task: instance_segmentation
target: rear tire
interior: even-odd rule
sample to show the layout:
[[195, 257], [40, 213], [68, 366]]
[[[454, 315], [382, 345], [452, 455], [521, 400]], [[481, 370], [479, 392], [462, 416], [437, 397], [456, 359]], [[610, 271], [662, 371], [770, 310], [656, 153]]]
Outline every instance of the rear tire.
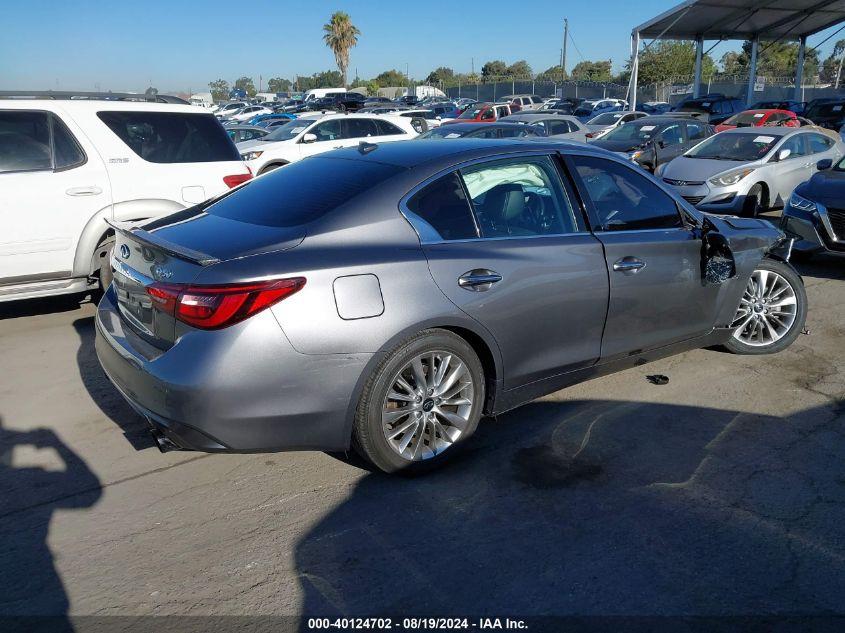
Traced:
[[95, 258], [99, 260], [100, 264], [99, 269], [99, 286], [101, 291], [105, 292], [111, 284], [113, 279], [113, 271], [110, 264], [115, 242], [114, 236], [110, 236], [102, 241], [98, 246], [95, 252]]
[[386, 355], [366, 382], [356, 411], [352, 442], [353, 448], [367, 461], [386, 473], [402, 472], [415, 473], [437, 468], [457, 454], [476, 429], [481, 417], [485, 394], [484, 372], [477, 355], [465, 340], [446, 330], [430, 329], [423, 331], [400, 344]]
[[791, 345], [804, 329], [807, 311], [807, 296], [800, 276], [791, 265], [765, 257], [757, 266], [749, 279], [732, 325], [735, 329], [730, 339], [725, 345], [728, 350], [736, 354], [753, 355], [777, 353]]

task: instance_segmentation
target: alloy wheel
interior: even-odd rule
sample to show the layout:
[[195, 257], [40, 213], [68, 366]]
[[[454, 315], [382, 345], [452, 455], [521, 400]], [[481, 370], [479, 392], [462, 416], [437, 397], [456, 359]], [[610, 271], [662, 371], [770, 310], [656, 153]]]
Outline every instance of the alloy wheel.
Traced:
[[784, 337], [789, 332], [795, 321], [798, 308], [795, 290], [783, 276], [770, 270], [758, 269], [750, 277], [731, 327], [735, 328], [733, 335], [737, 340], [749, 346], [760, 347], [771, 345]]
[[469, 424], [476, 391], [472, 376], [465, 362], [453, 352], [433, 351], [418, 355], [405, 365], [393, 378], [382, 406], [382, 429], [390, 447], [403, 458], [409, 461], [419, 461], [429, 459], [443, 452], [459, 439]]

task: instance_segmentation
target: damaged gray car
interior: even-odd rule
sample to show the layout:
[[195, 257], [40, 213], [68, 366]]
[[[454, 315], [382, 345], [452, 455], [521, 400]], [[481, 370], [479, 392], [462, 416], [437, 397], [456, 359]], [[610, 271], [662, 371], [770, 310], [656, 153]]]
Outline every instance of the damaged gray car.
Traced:
[[605, 151], [580, 144], [458, 139], [450, 143], [419, 141], [342, 149], [277, 170], [201, 205], [140, 226], [118, 226], [113, 258], [114, 280], [98, 307], [96, 349], [104, 370], [129, 403], [146, 419], [161, 448], [211, 451], [346, 450], [352, 447], [379, 469], [389, 472], [430, 468], [448, 459], [471, 438], [482, 416], [497, 414], [574, 383], [694, 348], [721, 345], [736, 353], [761, 354], [783, 351], [802, 331], [808, 303], [801, 279], [788, 262], [790, 244], [779, 230], [762, 220], [706, 216], [646, 174]]

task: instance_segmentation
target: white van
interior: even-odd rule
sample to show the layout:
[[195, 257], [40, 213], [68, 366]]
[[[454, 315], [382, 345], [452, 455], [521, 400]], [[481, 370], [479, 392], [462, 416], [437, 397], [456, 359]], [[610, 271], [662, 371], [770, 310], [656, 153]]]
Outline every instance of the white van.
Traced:
[[307, 103], [312, 100], [323, 98], [330, 94], [347, 92], [347, 88], [320, 88], [318, 89], [314, 89], [308, 90], [305, 94], [304, 101]]
[[23, 99], [0, 101], [0, 302], [85, 291], [110, 283], [111, 269], [109, 265], [113, 234], [107, 221], [139, 221], [166, 215], [197, 204], [251, 178], [250, 173], [222, 126], [207, 109], [182, 105], [120, 101]]

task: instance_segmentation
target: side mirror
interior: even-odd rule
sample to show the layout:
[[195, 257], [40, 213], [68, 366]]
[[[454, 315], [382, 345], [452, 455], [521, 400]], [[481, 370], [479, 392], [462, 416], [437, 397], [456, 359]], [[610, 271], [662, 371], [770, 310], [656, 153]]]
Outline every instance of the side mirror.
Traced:
[[777, 161], [782, 161], [788, 158], [792, 153], [790, 149], [782, 149], [778, 152], [777, 157]]
[[313, 143], [317, 141], [317, 137], [315, 134], [311, 133], [307, 133], [302, 136], [301, 142], [305, 144]]
[[657, 141], [656, 142], [657, 146], [662, 149], [665, 148], [666, 144], [664, 140], [659, 140]]
[[832, 167], [833, 163], [832, 159], [822, 159], [816, 163], [816, 168], [820, 171], [828, 170]]
[[438, 115], [439, 116], [434, 117], [439, 121], [442, 120], [442, 117]]

